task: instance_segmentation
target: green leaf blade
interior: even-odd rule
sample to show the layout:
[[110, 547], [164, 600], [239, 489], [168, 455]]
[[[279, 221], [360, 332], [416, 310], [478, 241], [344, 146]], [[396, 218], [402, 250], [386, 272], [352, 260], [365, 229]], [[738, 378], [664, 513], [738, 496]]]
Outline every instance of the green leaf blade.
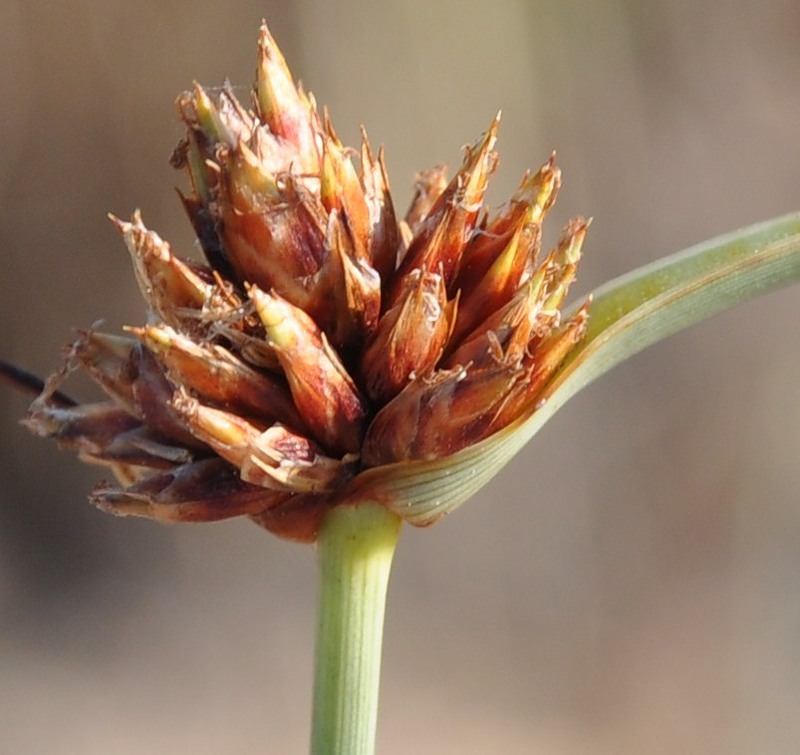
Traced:
[[369, 492], [409, 523], [424, 527], [457, 508], [492, 478], [573, 395], [617, 365], [651, 345], [705, 319], [758, 296], [800, 280], [800, 212], [749, 227], [705, 242], [640, 268], [603, 285], [592, 294], [587, 334], [545, 389], [534, 411], [483, 441], [451, 456], [433, 461], [408, 462], [369, 470], [357, 478], [357, 487]]

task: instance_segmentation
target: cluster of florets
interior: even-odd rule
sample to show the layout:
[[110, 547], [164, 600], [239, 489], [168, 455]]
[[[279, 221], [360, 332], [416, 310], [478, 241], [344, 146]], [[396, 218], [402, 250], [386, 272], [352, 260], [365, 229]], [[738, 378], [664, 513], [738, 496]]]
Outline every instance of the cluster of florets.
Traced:
[[[177, 100], [187, 132], [172, 161], [189, 174], [192, 192], [182, 199], [207, 262], [200, 264], [181, 258], [135, 214], [130, 223], [114, 219], [131, 253], [138, 283], [149, 308], [148, 323], [121, 336], [85, 331], [71, 347], [64, 365], [33, 404], [28, 422], [35, 431], [77, 448], [84, 459], [112, 467], [121, 485], [98, 487], [91, 499], [104, 510], [171, 521], [201, 521], [248, 514], [268, 529], [291, 538], [312, 539], [325, 508], [346, 502], [349, 485], [364, 469], [450, 455], [489, 436], [535, 410], [540, 392], [585, 330], [586, 308], [561, 323], [560, 308], [576, 271], [587, 220], [571, 220], [549, 254], [540, 251], [542, 223], [557, 194], [561, 178], [553, 158], [524, 179], [510, 202], [492, 213], [482, 206], [488, 178], [494, 169], [497, 118], [477, 144], [467, 149], [461, 169], [448, 183], [443, 167], [419, 175], [410, 209], [399, 220], [392, 202], [382, 152], [374, 153], [364, 132], [359, 152], [343, 147], [326, 113], [319, 117], [313, 98], [296, 85], [266, 26], [262, 26], [253, 106], [245, 108], [227, 86], [212, 94], [198, 86]], [[73, 404], [58, 389], [73, 369], [84, 369], [108, 396], [97, 404]]]

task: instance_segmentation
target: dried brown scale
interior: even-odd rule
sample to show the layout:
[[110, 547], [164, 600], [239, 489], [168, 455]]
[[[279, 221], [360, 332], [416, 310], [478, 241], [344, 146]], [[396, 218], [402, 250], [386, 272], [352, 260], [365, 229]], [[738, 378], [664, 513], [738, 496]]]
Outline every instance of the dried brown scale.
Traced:
[[[332, 137], [326, 137], [323, 142], [323, 152], [320, 193], [322, 202], [328, 212], [338, 211], [346, 217], [356, 239], [369, 239], [371, 227], [370, 211], [365, 196], [362, 180], [356, 172], [352, 162], [346, 155], [342, 145]], [[366, 255], [366, 249], [361, 248], [362, 257]]]
[[478, 284], [468, 290], [462, 289], [460, 304], [451, 343], [457, 344], [485, 320], [487, 312], [496, 312], [508, 303], [523, 283], [538, 252], [540, 233], [539, 226], [520, 224], [508, 239], [508, 243], [503, 250], [499, 252], [491, 266]]
[[197, 343], [166, 326], [147, 326], [131, 330], [162, 365], [171, 377], [173, 384], [187, 387], [207, 400], [233, 411], [237, 411], [247, 416], [259, 416], [266, 420], [283, 423], [301, 430], [306, 429], [292, 401], [286, 383], [267, 373], [258, 371], [220, 345]]
[[313, 294], [308, 296], [303, 309], [326, 334], [333, 346], [344, 356], [361, 346], [367, 336], [374, 331], [380, 314], [381, 296], [381, 283], [379, 275], [367, 262], [364, 249], [347, 220], [347, 215], [342, 211], [333, 209], [329, 215], [326, 242], [328, 256], [321, 268], [309, 282], [309, 287]]
[[33, 404], [24, 424], [38, 436], [54, 438], [61, 447], [74, 448], [81, 454], [99, 457], [103, 452], [116, 438], [130, 431], [141, 427], [141, 422], [115, 403], [108, 401], [69, 407], [57, 407], [43, 401]]
[[378, 406], [397, 395], [409, 381], [412, 375], [418, 377], [427, 376], [437, 364], [452, 329], [456, 305], [455, 301], [448, 303], [443, 278], [438, 274], [416, 270], [407, 276], [399, 300], [382, 318], [376, 331], [362, 353], [360, 373], [370, 397]]
[[278, 424], [265, 428], [225, 411], [208, 406], [180, 392], [173, 399], [172, 405], [194, 434], [209, 445], [217, 454], [241, 470], [242, 479], [249, 483], [284, 492], [328, 492], [350, 475], [346, 463], [326, 457], [314, 443]]
[[201, 270], [174, 255], [170, 246], [155, 233], [144, 227], [140, 214], [136, 211], [130, 223], [122, 221], [113, 216], [109, 217], [122, 235], [131, 256], [136, 277], [142, 295], [150, 309], [170, 325], [179, 325], [183, 309], [199, 309], [210, 295], [212, 290], [210, 270]]
[[541, 276], [537, 275], [530, 279], [516, 291], [513, 298], [490, 316], [459, 343], [455, 351], [445, 357], [441, 366], [450, 367], [460, 364], [471, 364], [475, 370], [505, 360], [518, 362], [522, 360], [528, 348], [535, 327], [538, 312], [537, 297], [541, 289]]
[[207, 205], [199, 199], [189, 198], [178, 190], [178, 194], [206, 259], [213, 268], [226, 278], [233, 280], [234, 273], [217, 231], [217, 224]]
[[449, 292], [460, 267], [465, 245], [469, 239], [478, 217], [487, 185], [489, 175], [495, 170], [497, 157], [493, 150], [500, 119], [498, 115], [480, 142], [473, 148], [467, 148], [465, 158], [461, 168], [444, 191], [439, 196], [419, 226], [398, 268], [388, 300], [393, 303], [402, 287], [402, 279], [414, 269], [422, 269], [428, 272], [438, 272], [442, 274]]
[[451, 454], [482, 439], [504, 402], [504, 397], [524, 372], [519, 364], [507, 364], [472, 372], [469, 367], [457, 367], [451, 370], [439, 370], [429, 377], [411, 381], [402, 392], [375, 417], [368, 430], [362, 453], [366, 466], [373, 466], [417, 459], [427, 460]]
[[[554, 161], [553, 155], [533, 176], [526, 176], [512, 199], [493, 218], [485, 217], [467, 244], [456, 285], [467, 293], [478, 286], [493, 264], [498, 255], [506, 248], [512, 235], [521, 227], [528, 225], [541, 227], [548, 211], [555, 201], [561, 184], [561, 174]], [[538, 254], [538, 246], [531, 250], [532, 264]]]
[[119, 406], [134, 416], [141, 417], [132, 389], [131, 368], [136, 341], [126, 336], [119, 336], [88, 330], [79, 333], [79, 337], [71, 346], [66, 359], [66, 363], [74, 365], [73, 369], [83, 369], [91, 379], [99, 385], [107, 395], [116, 401]]
[[102, 510], [115, 514], [142, 516], [168, 522], [212, 521], [237, 516], [257, 515], [272, 507], [278, 506], [287, 500], [288, 494], [275, 491], [271, 492], [243, 482], [233, 467], [217, 457], [181, 465], [166, 473], [154, 475], [133, 484], [122, 490], [100, 484], [91, 495], [91, 502]]
[[103, 464], [112, 463], [125, 465], [126, 467], [142, 469], [167, 469], [191, 461], [194, 455], [190, 449], [175, 445], [170, 445], [144, 425], [125, 432], [118, 433], [108, 442], [103, 444], [91, 453], [86, 451], [83, 456], [94, 463]]
[[373, 153], [363, 126], [361, 132], [362, 141], [361, 152], [361, 179], [364, 189], [365, 200], [368, 206], [371, 225], [369, 233], [370, 244], [369, 251], [369, 258], [385, 289], [395, 269], [400, 242], [400, 234], [396, 219], [386, 168], [383, 147], [379, 150], [377, 160]]
[[223, 162], [224, 178], [217, 197], [220, 237], [239, 280], [256, 284], [265, 289], [275, 288], [280, 294], [299, 304], [303, 304], [308, 293], [302, 279], [317, 272], [324, 258], [326, 224], [323, 210], [297, 179], [288, 174], [278, 178], [263, 173], [255, 162], [255, 156], [240, 149], [237, 153], [229, 155]]
[[145, 423], [161, 437], [169, 440], [177, 445], [203, 453], [207, 447], [188, 430], [172, 407], [171, 401], [175, 391], [175, 385], [169, 381], [152, 353], [139, 344], [133, 353], [129, 372], [133, 396], [139, 412]]
[[[448, 183], [442, 166], [418, 175], [411, 205], [402, 221], [395, 214], [382, 149], [375, 156], [363, 128], [359, 152], [342, 145], [327, 113], [319, 117], [313, 97], [296, 86], [281, 53], [264, 24], [259, 37], [256, 83], [249, 108], [239, 102], [228, 85], [209, 91], [198, 85], [178, 98], [177, 108], [188, 133], [173, 153], [172, 165], [188, 172], [190, 191], [180, 197], [208, 263], [201, 265], [182, 259], [135, 214], [129, 223], [112, 218], [127, 245], [148, 313], [147, 323], [122, 337], [88, 331], [74, 344], [63, 368], [47, 381], [28, 418], [30, 428], [77, 450], [84, 459], [109, 465], [121, 484], [97, 488], [91, 500], [105, 511], [169, 521], [210, 521], [243, 514], [284, 538], [312, 541], [325, 511], [359, 493], [359, 476], [366, 471], [372, 485], [384, 466], [444, 458], [533, 413], [543, 391], [586, 328], [587, 307], [563, 324], [559, 310], [575, 275], [588, 222], [579, 218], [567, 224], [555, 248], [539, 261], [541, 227], [562, 183], [553, 155], [535, 174], [527, 174], [509, 202], [493, 213], [482, 206], [488, 180], [496, 166], [497, 117]], [[111, 401], [71, 407], [57, 388], [74, 369], [84, 369]]]
[[446, 166], [440, 165], [429, 170], [418, 173], [415, 180], [413, 197], [408, 210], [404, 218], [404, 222], [412, 234], [416, 234], [420, 226], [448, 185]]
[[262, 24], [259, 39], [259, 58], [257, 68], [255, 98], [262, 121], [279, 140], [283, 139], [295, 147], [296, 168], [302, 173], [315, 174], [319, 169], [319, 154], [317, 148], [317, 136], [319, 132], [319, 122], [311, 101], [300, 89], [295, 87], [292, 76], [282, 54], [268, 30], [266, 24]]
[[523, 362], [526, 376], [511, 388], [502, 409], [493, 420], [491, 426], [493, 431], [502, 428], [526, 412], [534, 410], [541, 391], [572, 349], [585, 335], [588, 316], [588, 301], [569, 322], [537, 343], [537, 348], [526, 356]]
[[279, 360], [285, 372], [296, 406], [315, 435], [323, 445], [340, 454], [357, 453], [361, 444], [367, 413], [367, 406], [355, 383], [336, 353], [330, 346], [325, 335], [308, 315], [279, 296], [266, 294], [253, 285], [249, 291], [267, 331], [267, 337], [275, 349]]

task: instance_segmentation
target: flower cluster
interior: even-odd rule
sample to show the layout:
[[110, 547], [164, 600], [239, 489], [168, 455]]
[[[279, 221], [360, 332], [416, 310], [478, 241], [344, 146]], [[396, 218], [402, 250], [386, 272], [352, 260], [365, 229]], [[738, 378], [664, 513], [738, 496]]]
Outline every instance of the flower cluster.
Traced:
[[[28, 426], [77, 450], [84, 460], [111, 466], [120, 484], [96, 489], [91, 500], [103, 510], [170, 521], [202, 521], [247, 515], [277, 535], [312, 541], [325, 509], [347, 501], [348, 491], [363, 470], [417, 460], [439, 459], [480, 441], [536, 410], [539, 394], [585, 330], [586, 306], [562, 323], [560, 308], [575, 274], [588, 221], [570, 220], [552, 251], [541, 252], [541, 226], [558, 193], [561, 175], [552, 158], [525, 179], [509, 202], [493, 212], [483, 208], [487, 181], [495, 166], [496, 118], [449, 182], [442, 167], [418, 175], [412, 203], [401, 220], [393, 205], [382, 152], [374, 153], [363, 131], [360, 151], [343, 147], [326, 113], [319, 115], [312, 96], [297, 86], [265, 24], [260, 30], [257, 77], [250, 109], [241, 104], [227, 85], [212, 94], [198, 85], [178, 99], [178, 110], [188, 132], [174, 153], [173, 164], [188, 173], [192, 191], [181, 198], [205, 257], [203, 265], [180, 257], [135, 214], [129, 222], [112, 218], [126, 243], [149, 314], [147, 324], [120, 335], [83, 331], [30, 409]], [[78, 368], [90, 376], [107, 395], [100, 403], [76, 404], [58, 390], [65, 377]]]

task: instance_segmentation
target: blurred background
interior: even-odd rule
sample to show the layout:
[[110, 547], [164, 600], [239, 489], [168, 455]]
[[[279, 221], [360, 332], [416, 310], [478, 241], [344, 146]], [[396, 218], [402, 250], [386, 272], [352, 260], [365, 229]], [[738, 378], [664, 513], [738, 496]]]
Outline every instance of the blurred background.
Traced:
[[[386, 151], [397, 205], [406, 208], [415, 171], [445, 161], [458, 166], [462, 145], [474, 141], [501, 107], [500, 166], [488, 198], [497, 205], [556, 148], [566, 179], [548, 239], [571, 214], [593, 215], [577, 296], [621, 272], [726, 231], [800, 208], [800, 5], [794, 0], [679, 0], [672, 2], [537, 0], [454, 0], [169, 2], [0, 2], [0, 193], [0, 354], [42, 375], [54, 369], [75, 325], [140, 323], [143, 311], [124, 247], [104, 215], [141, 209], [146, 223], [189, 255], [194, 243], [172, 187], [184, 182], [167, 161], [181, 133], [172, 102], [193, 80], [249, 86], [254, 71], [257, 24], [265, 16], [296, 75], [330, 108], [341, 138], [355, 144], [359, 122]], [[714, 754], [786, 754], [800, 742], [800, 466], [798, 288], [772, 294], [679, 335], [626, 363], [574, 399], [491, 485], [455, 515], [427, 531], [404, 531], [389, 597], [379, 753]], [[84, 498], [101, 475], [17, 426], [28, 401], [0, 390], [0, 753], [130, 754], [305, 753], [309, 718], [315, 568], [313, 550], [279, 541], [244, 521], [181, 528], [109, 517], [90, 509]]]

